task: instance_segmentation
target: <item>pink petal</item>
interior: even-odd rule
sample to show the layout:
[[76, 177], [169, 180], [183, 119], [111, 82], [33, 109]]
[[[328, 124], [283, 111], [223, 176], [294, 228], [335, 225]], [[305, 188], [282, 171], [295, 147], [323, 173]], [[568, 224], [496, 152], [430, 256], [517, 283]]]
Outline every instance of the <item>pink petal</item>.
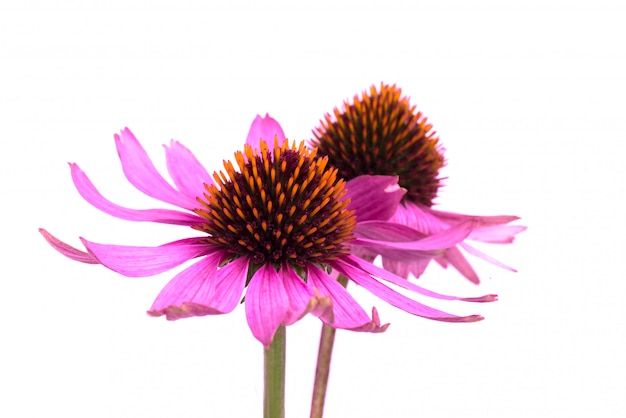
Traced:
[[469, 253], [484, 260], [504, 269], [514, 272], [517, 272], [517, 270], [513, 268], [508, 266], [501, 262], [487, 255], [465, 243], [462, 243], [459, 245]]
[[167, 168], [177, 188], [189, 197], [195, 199], [202, 196], [206, 191], [204, 185], [213, 183], [212, 179], [204, 167], [200, 164], [191, 151], [177, 141], [172, 140], [169, 147], [165, 146]]
[[425, 238], [429, 236], [415, 229], [398, 223], [378, 220], [371, 220], [367, 221], [358, 221], [355, 231], [355, 235], [360, 238], [397, 242], [417, 241]]
[[503, 244], [513, 242], [515, 235], [527, 229], [525, 226], [513, 225], [504, 225], [504, 224], [520, 219], [515, 216], [479, 216], [465, 215], [448, 212], [437, 211], [427, 207], [409, 202], [405, 202], [405, 207], [398, 211], [394, 219], [394, 221], [413, 227], [425, 233], [431, 233], [436, 232], [449, 226], [465, 222], [474, 222], [475, 228], [470, 235], [469, 239], [486, 242]]
[[495, 226], [488, 226], [477, 229], [470, 234], [469, 239], [490, 243], [501, 244], [513, 243], [516, 234], [525, 231], [528, 227], [516, 225], [497, 225]]
[[447, 261], [453, 266], [465, 277], [470, 281], [475, 284], [479, 284], [480, 281], [478, 275], [457, 247], [452, 247], [445, 251], [444, 254], [438, 257], [446, 260], [446, 264], [440, 263], [443, 267], [447, 267]]
[[121, 131], [121, 135], [115, 135], [115, 139], [118, 152], [122, 165], [124, 173], [131, 184], [139, 190], [147, 195], [167, 203], [190, 210], [196, 209], [199, 205], [196, 200], [179, 191], [175, 190], [157, 171], [145, 151], [128, 128]]
[[482, 227], [506, 224], [514, 221], [520, 219], [519, 217], [506, 215], [502, 216], [481, 216], [467, 215], [455, 213], [436, 210], [422, 206], [421, 210], [430, 214], [448, 223], [453, 223], [467, 221], [471, 220], [476, 222]]
[[405, 230], [407, 231], [406, 237], [409, 239], [417, 236], [415, 231], [409, 232], [406, 227], [399, 224], [376, 222], [359, 223], [355, 231], [356, 239], [349, 244], [385, 249], [392, 249], [399, 250], [398, 254], [408, 254], [412, 251], [417, 251], [417, 256], [421, 252], [431, 252], [434, 250], [443, 250], [451, 247], [461, 242], [469, 236], [475, 226], [473, 222], [467, 221], [433, 234], [424, 238], [412, 241], [404, 240], [399, 240], [403, 237], [398, 232]]
[[215, 249], [211, 246], [199, 243], [199, 239], [193, 239], [197, 242], [192, 244], [192, 240], [182, 240], [155, 247], [142, 247], [100, 244], [91, 242], [81, 238], [82, 242], [91, 254], [102, 264], [112, 270], [129, 277], [142, 277], [154, 275], [171, 269], [193, 258], [208, 254]]
[[385, 176], [363, 175], [349, 180], [346, 184], [347, 192], [345, 196], [350, 199], [349, 210], [355, 210], [358, 222], [373, 220], [387, 220], [393, 216], [397, 209], [400, 202], [406, 191], [399, 186], [397, 176]]
[[[520, 218], [513, 216], [472, 216], [434, 210], [425, 206], [405, 201], [391, 220], [412, 227], [425, 234], [438, 234], [469, 222], [473, 224], [473, 228], [467, 238], [484, 242], [504, 244], [513, 242], [515, 235], [525, 230], [525, 226], [509, 225], [503, 225]], [[435, 260], [445, 268], [451, 263], [464, 276], [475, 284], [479, 284], [479, 277], [465, 257], [455, 245], [465, 248], [466, 244], [462, 240], [452, 245], [442, 254], [436, 256]], [[466, 250], [471, 254], [508, 270], [515, 270], [477, 250], [467, 245]], [[411, 259], [409, 254], [400, 250], [392, 254], [379, 251], [382, 255], [394, 260]], [[351, 244], [355, 245], [363, 245], [360, 235], [367, 227], [358, 225], [356, 231], [357, 240]], [[369, 239], [373, 236], [372, 232], [367, 232]]]
[[155, 300], [148, 314], [152, 316], [166, 315], [167, 320], [175, 320], [192, 316], [202, 316], [217, 313], [209, 305], [215, 289], [215, 276], [223, 254], [218, 252], [208, 255], [198, 262], [179, 273], [164, 287]]
[[421, 276], [432, 259], [429, 258], [425, 259], [412, 259], [409, 261], [403, 261], [394, 259], [387, 257], [382, 257], [382, 261], [384, 269], [393, 273], [403, 278], [408, 278], [410, 273], [411, 273], [417, 278]]
[[335, 328], [374, 332], [382, 332], [387, 328], [388, 324], [381, 329], [379, 320], [376, 324], [340, 283], [318, 268], [312, 265], [308, 265], [307, 271], [308, 283], [310, 287], [314, 288], [322, 295], [327, 295], [331, 297], [332, 301], [332, 310], [328, 310], [319, 317], [327, 324]]
[[288, 297], [289, 307], [282, 321], [282, 324], [287, 325], [291, 325], [300, 319], [310, 310], [314, 308], [311, 304], [311, 300], [315, 296], [304, 281], [290, 266], [286, 265], [281, 267], [279, 275], [283, 277], [283, 284]]
[[230, 262], [219, 269], [217, 273], [217, 278], [213, 298], [209, 305], [216, 311], [222, 313], [227, 313], [232, 311], [240, 302], [247, 278], [250, 261], [247, 257], [241, 257]]
[[414, 228], [420, 232], [426, 234], [431, 234], [442, 231], [449, 227], [449, 224], [431, 213], [425, 206], [406, 201], [399, 205], [397, 211], [389, 221], [395, 222]]
[[195, 225], [202, 223], [202, 218], [196, 215], [172, 210], [161, 209], [137, 210], [122, 207], [113, 203], [102, 196], [82, 170], [76, 164], [70, 163], [71, 173], [74, 184], [81, 196], [88, 202], [98, 209], [110, 215], [123, 219], [133, 221], [145, 221], [188, 226]]
[[260, 149], [260, 139], [262, 139], [272, 147], [274, 138], [277, 137], [278, 143], [279, 145], [286, 140], [282, 128], [278, 122], [272, 118], [266, 112], [266, 116], [262, 119], [260, 115], [256, 116], [251, 126], [247, 137], [246, 144], [250, 145], [254, 149]]
[[98, 260], [91, 254], [77, 249], [61, 241], [52, 235], [44, 229], [39, 228], [39, 232], [43, 235], [44, 239], [55, 249], [67, 257], [73, 260], [89, 264], [99, 264]]
[[388, 323], [384, 325], [381, 326], [381, 323], [379, 315], [377, 310], [374, 306], [372, 309], [372, 321], [369, 327], [372, 330], [360, 329], [352, 329], [355, 331], [378, 332], [384, 332], [388, 328], [390, 324]]
[[376, 280], [363, 271], [348, 264], [340, 262], [336, 262], [332, 264], [339, 272], [366, 289], [383, 300], [396, 307], [414, 315], [434, 320], [449, 322], [474, 322], [484, 319], [481, 315], [476, 315], [461, 317], [431, 308], [418, 302], [408, 298], [401, 294], [394, 291]]
[[416, 285], [411, 282], [384, 269], [382, 269], [368, 262], [349, 255], [345, 261], [336, 261], [339, 263], [348, 265], [348, 268], [357, 268], [359, 271], [368, 273], [371, 275], [417, 293], [433, 298], [445, 300], [454, 300], [478, 302], [492, 302], [496, 300], [497, 296], [492, 294], [478, 297], [472, 297], [468, 298], [445, 295], [431, 291]]
[[247, 288], [245, 304], [246, 316], [248, 323], [254, 337], [268, 347], [270, 344], [276, 331], [285, 317], [289, 309], [289, 301], [287, 293], [283, 284], [284, 279], [275, 270], [271, 264], [265, 264], [255, 273], [249, 283]]

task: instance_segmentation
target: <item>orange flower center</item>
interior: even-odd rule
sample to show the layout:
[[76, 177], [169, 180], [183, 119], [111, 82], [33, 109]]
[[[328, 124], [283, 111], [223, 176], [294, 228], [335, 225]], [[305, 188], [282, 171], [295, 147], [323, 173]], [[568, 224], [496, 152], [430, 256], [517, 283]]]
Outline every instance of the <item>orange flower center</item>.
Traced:
[[322, 264], [349, 252], [346, 241], [351, 240], [356, 220], [354, 212], [346, 210], [349, 201], [342, 198], [346, 192], [343, 180], [337, 178], [337, 169], [328, 167], [328, 158], [318, 158], [315, 151], [308, 150], [303, 142], [296, 148], [295, 142], [290, 148], [287, 140], [280, 147], [276, 140], [272, 151], [265, 142], [261, 141], [261, 150], [257, 151], [246, 145], [243, 152], [234, 153], [238, 171], [230, 161], [224, 162], [225, 172], [214, 173], [215, 185], [206, 186], [207, 193], [199, 201], [204, 207], [195, 211], [207, 221], [196, 229], [208, 233], [207, 242], [223, 247], [235, 257], [249, 255], [256, 264], [271, 262], [276, 265], [286, 263], [302, 266], [309, 262]]

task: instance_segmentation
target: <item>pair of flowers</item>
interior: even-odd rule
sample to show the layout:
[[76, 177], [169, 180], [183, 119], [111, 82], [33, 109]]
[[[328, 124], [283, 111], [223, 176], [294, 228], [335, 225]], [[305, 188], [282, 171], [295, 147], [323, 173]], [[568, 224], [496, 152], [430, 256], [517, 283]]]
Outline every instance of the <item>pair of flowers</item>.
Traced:
[[[74, 248], [41, 229], [44, 238], [61, 253], [76, 261], [103, 265], [127, 277], [148, 276], [164, 272], [194, 258], [199, 260], [176, 275], [160, 293], [147, 313], [173, 320], [187, 317], [228, 313], [241, 302], [243, 291], [247, 321], [255, 338], [268, 347], [279, 325], [291, 325], [310, 312], [332, 327], [358, 331], [383, 332], [389, 324], [382, 325], [374, 307], [371, 318], [336, 279], [340, 274], [394, 306], [415, 315], [439, 321], [470, 322], [483, 319], [478, 315], [460, 317], [431, 308], [388, 287], [385, 282], [432, 298], [478, 302], [494, 301], [495, 295], [472, 298], [462, 298], [434, 293], [407, 280], [410, 273], [420, 276], [430, 261], [453, 266], [475, 284], [479, 278], [458, 248], [505, 268], [513, 270], [466, 244], [467, 239], [496, 243], [510, 243], [524, 227], [507, 224], [519, 218], [512, 216], [478, 217], [436, 211], [430, 207], [440, 185], [438, 170], [446, 163], [431, 127], [395, 86], [381, 85], [380, 92], [374, 89], [326, 116], [309, 145], [289, 143], [277, 121], [268, 116], [254, 119], [243, 151], [235, 153], [235, 162], [225, 162], [224, 170], [211, 176], [186, 147], [174, 140], [165, 148], [167, 168], [174, 187], [159, 174], [142, 147], [128, 128], [114, 138], [127, 181], [146, 195], [185, 210], [154, 209], [140, 210], [121, 207], [102, 196], [77, 164], [70, 164], [72, 179], [81, 196], [96, 208], [121, 219], [181, 225], [196, 230], [195, 236], [153, 247], [141, 247], [100, 244], [81, 238], [85, 251]], [[384, 270], [370, 263], [378, 255], [382, 256]]]

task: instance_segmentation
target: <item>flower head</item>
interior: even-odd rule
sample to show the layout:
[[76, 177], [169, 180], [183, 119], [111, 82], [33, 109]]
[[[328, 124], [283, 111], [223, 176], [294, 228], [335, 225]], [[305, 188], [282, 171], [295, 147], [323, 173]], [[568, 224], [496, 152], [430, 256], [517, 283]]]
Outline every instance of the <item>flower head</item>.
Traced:
[[316, 139], [312, 142], [319, 150], [320, 155], [328, 156], [332, 165], [338, 168], [341, 178], [350, 179], [364, 174], [398, 176], [400, 186], [407, 190], [404, 199], [431, 207], [441, 184], [438, 171], [445, 165], [443, 150], [439, 144], [436, 134], [421, 112], [416, 112], [416, 107], [411, 105], [407, 97], [401, 97], [401, 90], [393, 86], [381, 85], [380, 92], [372, 85], [369, 95], [364, 93], [361, 98], [355, 96], [351, 104], [345, 103], [342, 112], [335, 108], [332, 116], [327, 114], [321, 124], [314, 132]]
[[[519, 218], [514, 216], [470, 216], [434, 210], [432, 206], [442, 182], [438, 172], [445, 164], [442, 147], [436, 134], [421, 112], [402, 95], [401, 89], [381, 83], [380, 90], [373, 86], [359, 97], [355, 95], [352, 103], [345, 102], [341, 111], [335, 108], [332, 115], [326, 114], [319, 127], [313, 131], [315, 138], [312, 143], [320, 156], [327, 156], [331, 165], [338, 168], [340, 176], [348, 180], [361, 175], [395, 175], [399, 177], [399, 184], [407, 190], [396, 212], [389, 220], [413, 228], [425, 236], [437, 234], [470, 221], [474, 224], [467, 238], [490, 243], [510, 243], [525, 227], [507, 224]], [[479, 283], [478, 276], [456, 245], [472, 254], [509, 270], [513, 269], [484, 254], [463, 241], [450, 246], [441, 254], [433, 258], [445, 267], [450, 263], [472, 282]], [[406, 278], [411, 272], [418, 278], [422, 273], [432, 258], [416, 258], [406, 254], [396, 254], [382, 254], [384, 267]], [[369, 248], [361, 251], [371, 257], [382, 252]]]
[[246, 144], [244, 153], [235, 153], [237, 168], [230, 162], [225, 163], [226, 173], [214, 174], [215, 183], [206, 187], [207, 191], [199, 201], [203, 208], [194, 211], [205, 220], [194, 228], [207, 234], [207, 242], [221, 248], [234, 258], [248, 256], [255, 265], [271, 263], [277, 266], [288, 264], [304, 268], [308, 263], [326, 264], [350, 253], [346, 242], [351, 240], [356, 220], [353, 211], [347, 210], [348, 200], [342, 199], [346, 192], [343, 180], [337, 178], [337, 169], [327, 169], [327, 158], [315, 159], [315, 151], [309, 151], [302, 142], [298, 148], [288, 146], [287, 140], [280, 147], [276, 141], [271, 151], [261, 139], [259, 153]]
[[[124, 129], [115, 139], [125, 176], [137, 189], [157, 199], [183, 208], [187, 212], [159, 209], [137, 210], [118, 206], [102, 196], [76, 164], [70, 164], [73, 180], [80, 194], [91, 204], [109, 214], [127, 220], [156, 222], [186, 226], [199, 235], [153, 247], [141, 247], [99, 244], [80, 238], [87, 251], [79, 250], [57, 239], [45, 230], [40, 230], [46, 240], [57, 250], [73, 260], [94, 264], [101, 264], [125, 276], [148, 276], [167, 271], [192, 259], [199, 259], [177, 274], [160, 292], [148, 313], [172, 320], [189, 317], [228, 313], [241, 303], [243, 292], [247, 320], [253, 335], [265, 345], [269, 345], [277, 327], [294, 323], [307, 313], [312, 313], [331, 326], [357, 331], [383, 332], [389, 324], [381, 325], [375, 307], [370, 317], [335, 278], [339, 273], [391, 304], [412, 314], [440, 321], [470, 322], [482, 319], [479, 315], [460, 317], [428, 307], [387, 287], [381, 281], [386, 281], [423, 295], [440, 299], [479, 302], [495, 300], [494, 294], [476, 298], [460, 298], [434, 293], [406, 281], [350, 254], [360, 211], [364, 218], [375, 218], [382, 213], [393, 213], [400, 199], [395, 191], [388, 190], [393, 178], [380, 182], [377, 188], [355, 182], [351, 192], [387, 202], [375, 206], [365, 203], [362, 209], [349, 209], [349, 193], [336, 168], [329, 167], [327, 157], [318, 157], [315, 150], [308, 150], [303, 143], [290, 145], [274, 119], [256, 117], [243, 152], [235, 152], [235, 163], [225, 162], [223, 171], [210, 176], [187, 148], [174, 141], [166, 149], [167, 168], [176, 187], [171, 186], [157, 171], [130, 130]], [[410, 251], [432, 248], [428, 243], [408, 245]], [[273, 138], [269, 146], [262, 138]]]

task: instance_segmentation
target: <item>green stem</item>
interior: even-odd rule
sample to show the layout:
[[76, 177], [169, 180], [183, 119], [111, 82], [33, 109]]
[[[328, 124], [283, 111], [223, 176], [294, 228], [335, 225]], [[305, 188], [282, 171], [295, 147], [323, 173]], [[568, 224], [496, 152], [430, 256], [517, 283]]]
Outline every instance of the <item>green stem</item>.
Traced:
[[[313, 418], [322, 418], [328, 382], [331, 361], [336, 329], [323, 323], [320, 339], [317, 364], [314, 383], [310, 417]], [[343, 276], [339, 276], [338, 280], [341, 285], [347, 287], [348, 280]]]
[[264, 348], [264, 418], [284, 418], [285, 414], [284, 410], [285, 390], [286, 330], [285, 325], [281, 325], [276, 332], [272, 342], [268, 348]]

